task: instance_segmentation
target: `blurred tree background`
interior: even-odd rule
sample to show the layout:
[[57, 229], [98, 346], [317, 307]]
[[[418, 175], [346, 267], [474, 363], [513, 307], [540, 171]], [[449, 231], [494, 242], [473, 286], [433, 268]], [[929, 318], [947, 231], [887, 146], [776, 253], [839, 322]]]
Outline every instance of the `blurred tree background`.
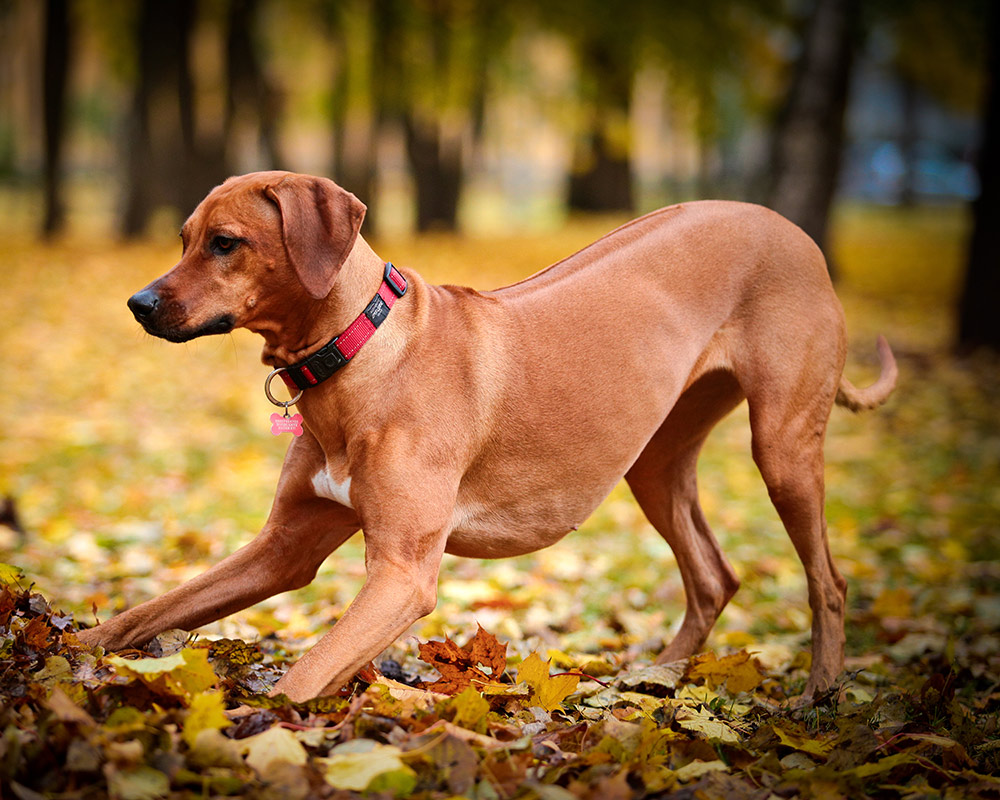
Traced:
[[329, 175], [359, 195], [369, 206], [368, 230], [552, 229], [571, 211], [642, 212], [666, 203], [702, 196], [761, 200], [799, 223], [824, 247], [835, 200], [897, 205], [973, 203], [975, 222], [958, 334], [964, 347], [1000, 345], [991, 303], [997, 301], [998, 234], [996, 139], [996, 15], [986, 0], [637, 0], [617, 6], [587, 0], [535, 2], [484, 0], [0, 0], [0, 188], [17, 224], [34, 226], [51, 238], [70, 227], [102, 227], [128, 237], [174, 228], [206, 192], [229, 174], [281, 167]]

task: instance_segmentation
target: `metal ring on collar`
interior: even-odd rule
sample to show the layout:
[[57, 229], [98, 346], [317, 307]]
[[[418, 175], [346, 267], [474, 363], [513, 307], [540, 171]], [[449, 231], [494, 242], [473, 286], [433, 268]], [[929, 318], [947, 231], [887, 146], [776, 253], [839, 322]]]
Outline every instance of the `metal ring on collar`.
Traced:
[[270, 385], [273, 378], [283, 372], [287, 372], [287, 368], [280, 367], [275, 369], [269, 374], [265, 380], [264, 389], [267, 399], [273, 404], [277, 406], [286, 408], [297, 403], [304, 393], [301, 389], [296, 396], [287, 401], [280, 401], [274, 397], [270, 389]]

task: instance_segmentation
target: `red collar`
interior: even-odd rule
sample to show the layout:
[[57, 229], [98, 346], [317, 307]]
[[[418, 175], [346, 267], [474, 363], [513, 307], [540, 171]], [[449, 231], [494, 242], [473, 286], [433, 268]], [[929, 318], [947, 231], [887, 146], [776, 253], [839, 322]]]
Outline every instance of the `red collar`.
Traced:
[[279, 373], [293, 395], [298, 391], [308, 389], [321, 383], [347, 364], [375, 332], [376, 328], [384, 321], [396, 300], [404, 295], [407, 289], [406, 280], [391, 263], [386, 262], [383, 280], [376, 294], [361, 314], [340, 334], [319, 350], [302, 361], [285, 368]]

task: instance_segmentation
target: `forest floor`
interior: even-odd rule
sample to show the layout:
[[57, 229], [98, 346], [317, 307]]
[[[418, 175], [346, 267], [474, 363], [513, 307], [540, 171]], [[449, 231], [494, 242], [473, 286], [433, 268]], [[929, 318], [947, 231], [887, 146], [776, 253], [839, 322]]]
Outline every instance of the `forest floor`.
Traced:
[[[724, 420], [707, 444], [698, 469], [704, 510], [743, 584], [699, 656], [684, 664], [649, 668], [683, 614], [684, 594], [673, 555], [620, 485], [579, 531], [544, 552], [487, 562], [444, 558], [437, 609], [400, 639], [342, 696], [295, 708], [286, 703], [229, 726], [222, 709], [262, 691], [342, 614], [364, 579], [363, 545], [358, 535], [328, 559], [312, 586], [273, 598], [187, 637], [167, 634], [142, 653], [94, 654], [75, 641], [74, 624], [90, 625], [194, 576], [251, 538], [266, 517], [287, 442], [270, 436], [258, 340], [245, 332], [175, 346], [143, 335], [125, 307], [125, 298], [177, 261], [179, 244], [155, 240], [126, 244], [72, 237], [53, 246], [5, 233], [0, 337], [5, 390], [0, 394], [0, 499], [11, 498], [0, 532], [0, 587], [0, 797], [244, 797], [381, 796], [440, 798], [836, 797], [1000, 798], [1000, 368], [996, 356], [952, 357], [950, 346], [967, 220], [948, 209], [893, 210], [854, 207], [837, 213], [833, 251], [852, 344], [846, 373], [860, 386], [878, 374], [874, 338], [884, 332], [900, 360], [900, 386], [885, 408], [861, 416], [834, 410], [827, 442], [827, 515], [835, 560], [848, 580], [847, 669], [834, 690], [801, 708], [787, 701], [801, 691], [808, 668], [809, 618], [803, 573], [750, 457], [745, 405]], [[519, 279], [597, 238], [618, 220], [572, 221], [557, 233], [507, 237], [403, 237], [374, 242], [382, 257], [417, 268], [427, 279], [486, 288]]]

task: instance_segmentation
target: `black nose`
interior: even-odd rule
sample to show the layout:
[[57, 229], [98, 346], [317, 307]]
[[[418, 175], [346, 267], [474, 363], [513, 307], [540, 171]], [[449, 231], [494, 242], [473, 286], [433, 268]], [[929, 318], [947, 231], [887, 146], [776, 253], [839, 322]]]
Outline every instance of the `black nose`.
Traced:
[[128, 307], [139, 321], [149, 317], [156, 308], [159, 303], [159, 296], [154, 290], [148, 289], [143, 289], [131, 297], [127, 302]]

